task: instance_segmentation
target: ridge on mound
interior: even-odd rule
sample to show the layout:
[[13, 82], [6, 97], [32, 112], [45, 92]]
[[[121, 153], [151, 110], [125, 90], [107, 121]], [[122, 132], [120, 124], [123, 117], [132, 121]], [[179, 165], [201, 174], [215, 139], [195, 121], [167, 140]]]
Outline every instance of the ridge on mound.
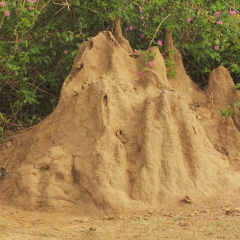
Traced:
[[[72, 69], [63, 85], [59, 102], [56, 109], [45, 119], [25, 133], [26, 139], [21, 139], [21, 135], [12, 140], [12, 144], [16, 146], [15, 150], [4, 146], [2, 150], [3, 155], [13, 151], [13, 155], [10, 163], [14, 170], [12, 179], [0, 182], [1, 189], [11, 197], [12, 202], [27, 209], [40, 209], [45, 210], [52, 209], [82, 213], [87, 213], [103, 211], [107, 213], [116, 212], [148, 211], [152, 209], [157, 209], [163, 204], [171, 200], [180, 199], [187, 195], [195, 199], [209, 196], [219, 190], [227, 188], [230, 184], [234, 185], [239, 174], [233, 172], [227, 156], [217, 149], [214, 142], [220, 135], [214, 131], [215, 137], [211, 137], [212, 133], [208, 127], [210, 121], [219, 120], [219, 115], [207, 117], [200, 111], [210, 103], [206, 93], [193, 94], [183, 90], [186, 78], [186, 87], [194, 85], [184, 71], [181, 61], [177, 64], [178, 74], [175, 79], [168, 80], [166, 73], [166, 69], [163, 57], [156, 47], [150, 49], [156, 53], [153, 63], [153, 67], [144, 71], [141, 77], [137, 77], [139, 59], [133, 58], [116, 40], [111, 32], [104, 31], [100, 33], [91, 40], [82, 44], [73, 63]], [[237, 138], [234, 144], [235, 148], [240, 146], [239, 133], [233, 123], [227, 126]], [[202, 106], [194, 109], [188, 107], [197, 103]], [[21, 151], [22, 145], [26, 146], [27, 152]], [[200, 122], [197, 114], [203, 114]], [[239, 154], [234, 150], [231, 154]]]

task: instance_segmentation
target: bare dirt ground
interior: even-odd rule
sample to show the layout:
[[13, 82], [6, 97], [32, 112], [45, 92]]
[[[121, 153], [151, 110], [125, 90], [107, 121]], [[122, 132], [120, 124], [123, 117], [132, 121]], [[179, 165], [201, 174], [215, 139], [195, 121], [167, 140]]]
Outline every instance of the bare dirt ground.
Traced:
[[51, 212], [26, 211], [6, 205], [8, 200], [5, 198], [0, 206], [0, 238], [8, 240], [23, 239], [59, 239], [72, 240], [89, 239], [109, 240], [120, 239], [124, 240], [131, 239], [177, 239], [186, 240], [191, 239], [202, 240], [225, 239], [240, 239], [240, 190], [233, 193], [210, 198], [204, 202], [196, 204], [192, 203], [181, 202], [177, 205], [169, 206], [160, 210], [159, 212], [139, 213], [129, 215], [91, 216], [89, 217], [63, 213]]

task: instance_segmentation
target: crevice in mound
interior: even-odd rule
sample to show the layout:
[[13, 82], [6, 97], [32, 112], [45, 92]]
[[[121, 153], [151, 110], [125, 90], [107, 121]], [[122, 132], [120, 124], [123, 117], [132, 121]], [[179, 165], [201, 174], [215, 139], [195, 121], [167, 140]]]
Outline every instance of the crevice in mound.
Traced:
[[72, 172], [73, 180], [73, 184], [77, 184], [78, 183], [79, 185], [79, 173], [76, 169], [75, 162], [75, 158], [73, 159]]
[[118, 47], [119, 46], [117, 42], [113, 37], [112, 39], [112, 34], [111, 36], [110, 32], [106, 32], [108, 31], [104, 32], [104, 33], [106, 37], [114, 47]]
[[104, 95], [103, 99], [104, 105], [106, 105], [107, 107], [108, 103], [108, 99], [107, 95]]

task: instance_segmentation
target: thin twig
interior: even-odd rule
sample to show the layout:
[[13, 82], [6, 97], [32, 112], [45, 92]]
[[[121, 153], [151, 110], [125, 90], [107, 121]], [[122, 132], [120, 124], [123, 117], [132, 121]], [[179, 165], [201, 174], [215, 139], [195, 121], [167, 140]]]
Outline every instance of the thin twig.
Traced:
[[55, 15], [57, 15], [61, 10], [65, 8], [65, 4], [61, 9], [54, 14]]
[[5, 17], [5, 14], [4, 14], [2, 19], [0, 23], [0, 29], [2, 25]]
[[55, 96], [51, 94], [50, 94], [44, 90], [30, 83], [26, 83], [26, 84], [31, 86], [35, 88], [36, 89], [37, 89], [41, 92], [42, 92], [51, 97], [57, 97]]
[[14, 88], [9, 81], [4, 82], [9, 86], [11, 87], [9, 88], [11, 88], [15, 91], [19, 93], [20, 91]]
[[[225, 4], [229, 6], [230, 8], [234, 9], [236, 8], [230, 5], [230, 4], [223, 0], [222, 0]], [[237, 12], [240, 12], [236, 10], [234, 10]]]
[[[22, 106], [19, 108], [18, 109], [15, 113], [14, 112], [12, 108], [11, 104], [10, 104], [13, 114], [14, 113], [11, 118], [8, 120], [10, 121], [14, 118], [16, 120], [17, 120], [17, 116], [16, 118], [17, 114], [22, 107]], [[19, 125], [18, 123], [17, 125]], [[8, 122], [8, 124], [9, 124], [9, 123]], [[10, 123], [10, 125], [11, 125], [11, 124]]]
[[44, 5], [43, 5], [39, 11], [39, 12], [34, 19], [33, 19], [31, 28], [27, 31], [26, 32], [26, 33], [30, 31], [32, 29], [37, 18], [40, 14], [41, 12], [52, 0], [50, 0]]
[[9, 104], [10, 106], [13, 114], [12, 119], [14, 116], [15, 120], [17, 120], [16, 115], [14, 111], [11, 103]]
[[126, 9], [135, 2], [139, 0], [134, 0], [134, 1], [127, 5], [125, 8]]
[[3, 167], [4, 168], [5, 168], [8, 162], [11, 158], [13, 154], [13, 151], [12, 151], [10, 156]]
[[67, 6], [68, 7], [68, 11], [70, 11], [70, 7], [69, 9], [70, 4], [65, 0], [66, 3], [60, 3], [62, 4], [58, 3], [55, 3], [54, 0], [53, 1], [53, 3], [56, 5], [62, 5], [63, 7]]
[[155, 38], [158, 31], [163, 22], [172, 14], [168, 14], [162, 21], [157, 28], [151, 41], [149, 45], [148, 50], [148, 52], [150, 48], [154, 39]]
[[186, 57], [184, 55], [184, 59], [185, 57], [187, 61], [193, 65], [198, 69], [202, 71], [204, 71], [204, 70], [200, 68]]

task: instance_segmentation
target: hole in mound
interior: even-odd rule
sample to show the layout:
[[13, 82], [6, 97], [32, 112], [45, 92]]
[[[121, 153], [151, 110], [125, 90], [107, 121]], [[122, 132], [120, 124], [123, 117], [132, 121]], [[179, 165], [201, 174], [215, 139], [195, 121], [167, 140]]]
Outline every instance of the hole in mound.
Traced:
[[229, 155], [229, 151], [227, 147], [215, 144], [214, 147], [216, 150], [224, 155], [228, 156]]
[[116, 135], [120, 140], [122, 143], [126, 143], [127, 141], [127, 140], [123, 134], [123, 132], [120, 128], [116, 133]]
[[103, 101], [106, 106], [108, 103], [108, 98], [106, 94], [103, 98]]
[[85, 89], [89, 86], [91, 85], [88, 83], [84, 82], [82, 85], [82, 89]]
[[56, 172], [55, 175], [57, 179], [64, 179], [64, 174], [61, 172]]
[[72, 170], [72, 176], [73, 174], [74, 183], [77, 183], [79, 180], [79, 174], [75, 167], [75, 166], [73, 163]]
[[49, 170], [49, 166], [48, 165], [41, 168], [42, 171], [46, 170], [44, 171]]
[[83, 68], [83, 64], [81, 63], [77, 65], [77, 67], [79, 70], [79, 71]]

